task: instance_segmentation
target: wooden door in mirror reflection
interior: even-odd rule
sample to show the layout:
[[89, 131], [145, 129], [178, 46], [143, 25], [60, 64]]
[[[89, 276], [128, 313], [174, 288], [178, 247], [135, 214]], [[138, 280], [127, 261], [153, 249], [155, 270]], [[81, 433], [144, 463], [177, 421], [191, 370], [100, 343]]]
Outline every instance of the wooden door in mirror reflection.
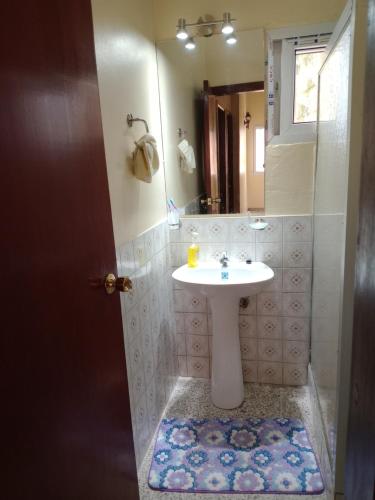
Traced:
[[[206, 79], [203, 83], [204, 133], [204, 179], [206, 196], [202, 201], [202, 211], [209, 214], [230, 213], [238, 213], [249, 209], [247, 193], [251, 190], [246, 181], [246, 175], [241, 177], [241, 171], [248, 169], [249, 158], [242, 158], [243, 165], [240, 164], [241, 158], [240, 151], [243, 134], [241, 130], [244, 126], [241, 108], [240, 95], [244, 96], [252, 92], [261, 92], [264, 87], [264, 82], [254, 82], [215, 87], [210, 87]], [[246, 204], [240, 201], [246, 199]], [[246, 148], [243, 143], [242, 149]]]

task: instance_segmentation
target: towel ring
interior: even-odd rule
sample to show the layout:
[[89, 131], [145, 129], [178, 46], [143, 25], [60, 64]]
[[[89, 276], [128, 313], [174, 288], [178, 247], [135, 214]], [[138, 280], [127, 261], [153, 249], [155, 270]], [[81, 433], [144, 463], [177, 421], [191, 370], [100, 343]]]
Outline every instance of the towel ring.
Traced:
[[139, 121], [144, 123], [145, 127], [147, 133], [149, 133], [149, 128], [146, 120], [139, 118], [134, 118], [132, 114], [128, 114], [127, 117], [127, 122], [129, 127], [131, 127], [133, 126], [133, 122]]

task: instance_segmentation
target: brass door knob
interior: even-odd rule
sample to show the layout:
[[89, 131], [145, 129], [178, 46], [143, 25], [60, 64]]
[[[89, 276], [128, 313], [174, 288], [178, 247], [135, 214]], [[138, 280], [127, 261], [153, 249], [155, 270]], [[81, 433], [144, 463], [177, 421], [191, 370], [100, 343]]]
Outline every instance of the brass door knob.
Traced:
[[132, 289], [132, 282], [129, 277], [120, 277], [116, 278], [115, 274], [110, 273], [104, 277], [104, 286], [107, 294], [112, 294], [117, 290], [121, 292], [127, 292]]

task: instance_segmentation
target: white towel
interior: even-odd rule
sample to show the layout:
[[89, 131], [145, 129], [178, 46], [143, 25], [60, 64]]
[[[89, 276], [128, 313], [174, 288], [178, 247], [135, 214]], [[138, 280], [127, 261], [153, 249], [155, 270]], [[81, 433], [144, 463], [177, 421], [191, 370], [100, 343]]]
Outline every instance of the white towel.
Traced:
[[181, 167], [185, 172], [189, 173], [193, 173], [196, 167], [194, 150], [192, 146], [188, 142], [185, 138], [178, 145], [178, 150], [180, 157]]
[[145, 134], [140, 140], [136, 142], [136, 149], [134, 155], [134, 173], [137, 179], [141, 180], [148, 183], [151, 183], [152, 177], [159, 170], [159, 155], [158, 155], [156, 139], [151, 134]]

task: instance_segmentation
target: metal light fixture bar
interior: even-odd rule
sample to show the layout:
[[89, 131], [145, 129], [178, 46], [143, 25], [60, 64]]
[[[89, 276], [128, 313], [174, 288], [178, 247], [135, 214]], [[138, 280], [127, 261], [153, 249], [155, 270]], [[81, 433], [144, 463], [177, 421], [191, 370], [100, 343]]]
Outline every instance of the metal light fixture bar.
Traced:
[[[196, 23], [185, 23], [184, 27], [193, 27], [210, 26], [215, 25], [222, 24], [226, 21], [223, 19], [221, 20], [215, 20], [206, 22]], [[231, 17], [230, 22], [232, 22], [236, 21], [236, 19], [232, 19]], [[180, 26], [177, 25], [176, 28], [178, 29]]]

